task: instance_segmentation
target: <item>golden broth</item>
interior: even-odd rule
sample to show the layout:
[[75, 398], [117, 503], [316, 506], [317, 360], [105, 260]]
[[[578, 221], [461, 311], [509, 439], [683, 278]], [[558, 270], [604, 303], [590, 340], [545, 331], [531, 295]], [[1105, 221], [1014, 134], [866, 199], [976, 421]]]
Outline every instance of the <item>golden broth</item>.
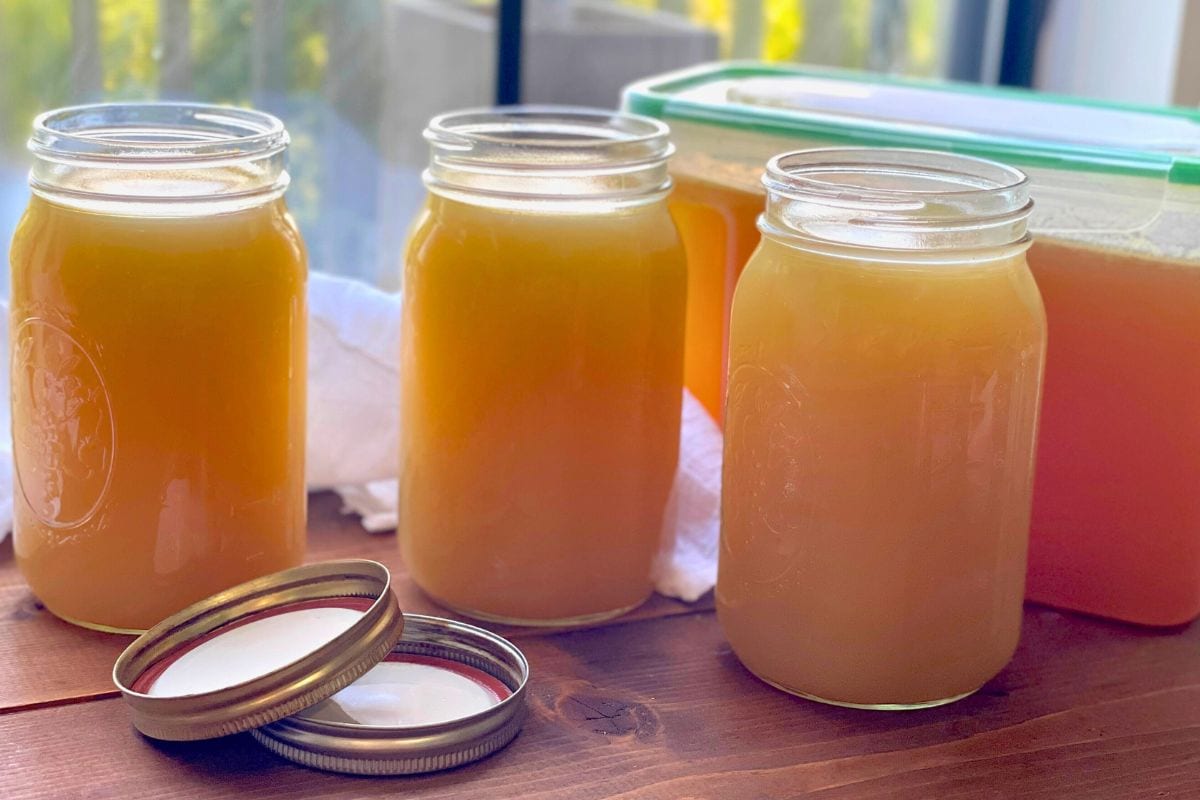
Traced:
[[300, 563], [305, 542], [304, 434], [305, 416], [305, 257], [302, 241], [281, 200], [231, 213], [181, 217], [121, 216], [66, 207], [35, 196], [15, 234], [11, 255], [11, 323], [14, 456], [17, 469], [14, 542], [18, 563], [35, 594], [56, 615], [87, 626], [142, 630], [191, 603], [237, 583]]
[[717, 611], [736, 655], [756, 674], [781, 688], [835, 702], [864, 705], [921, 704], [953, 698], [977, 689], [1009, 660], [1018, 640], [1025, 573], [1036, 421], [1045, 335], [1042, 305], [1022, 255], [968, 263], [887, 263], [809, 252], [766, 238], [740, 278], [732, 313]]
[[538, 623], [613, 614], [642, 602], [651, 591], [651, 565], [660, 545], [663, 517], [677, 462], [682, 381], [685, 262], [678, 236], [662, 201], [592, 214], [488, 208], [433, 195], [415, 229], [406, 259], [402, 371], [402, 466], [399, 533], [404, 558], [416, 582], [438, 601], [480, 617]]

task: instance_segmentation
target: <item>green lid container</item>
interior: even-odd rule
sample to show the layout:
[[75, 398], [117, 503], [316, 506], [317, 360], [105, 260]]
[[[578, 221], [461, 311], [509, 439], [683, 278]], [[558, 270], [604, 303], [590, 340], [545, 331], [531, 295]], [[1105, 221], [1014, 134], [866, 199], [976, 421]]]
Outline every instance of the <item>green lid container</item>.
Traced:
[[787, 149], [847, 145], [936, 149], [992, 159], [1023, 168], [1032, 178], [1037, 209], [1031, 222], [1033, 231], [1102, 240], [1109, 247], [1125, 243], [1141, 251], [1149, 247], [1145, 237], [1155, 239], [1162, 256], [1187, 257], [1200, 247], [1200, 227], [1183, 233], [1174, 218], [1163, 231], [1163, 213], [1200, 218], [1200, 112], [1187, 109], [1144, 107], [1047, 95], [1020, 90], [887, 77], [847, 71], [745, 62], [727, 62], [696, 67], [643, 80], [625, 89], [624, 108], [669, 122], [679, 153], [674, 169], [757, 189], [758, 171], [768, 158]]
[[1027, 255], [1047, 312], [1048, 344], [1030, 536], [1028, 596], [1039, 601], [1149, 625], [1176, 625], [1200, 616], [1200, 248], [1200, 111], [1095, 102], [1017, 90], [918, 81], [787, 65], [729, 63], [706, 65], [645, 80], [626, 88], [625, 108], [669, 122], [677, 151], [671, 167], [678, 180], [675, 210], [689, 255], [688, 385], [719, 419], [728, 307], [743, 263], [759, 237], [753, 225], [764, 162], [780, 152], [821, 147], [903, 147], [946, 151], [997, 160], [1023, 169], [1031, 178], [1033, 246]]

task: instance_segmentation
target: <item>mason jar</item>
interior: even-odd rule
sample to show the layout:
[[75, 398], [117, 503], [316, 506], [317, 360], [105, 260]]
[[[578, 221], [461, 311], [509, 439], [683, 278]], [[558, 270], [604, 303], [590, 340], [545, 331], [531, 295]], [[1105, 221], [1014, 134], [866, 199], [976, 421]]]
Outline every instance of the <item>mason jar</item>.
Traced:
[[93, 628], [136, 632], [218, 590], [300, 563], [304, 552], [306, 507], [304, 478], [306, 257], [302, 240], [282, 198], [289, 179], [283, 163], [288, 137], [280, 121], [262, 112], [202, 105], [120, 104], [73, 107], [44, 113], [33, 124], [30, 204], [16, 231], [11, 248], [11, 402], [16, 479], [14, 544], [18, 564], [34, 593], [57, 617]]
[[759, 223], [764, 238], [739, 281], [732, 309], [717, 604], [720, 622], [737, 656], [758, 677], [788, 692], [835, 704], [890, 710], [938, 705], [970, 694], [999, 672], [1015, 651], [1021, 623], [1035, 445], [1046, 334], [1042, 302], [1025, 261], [1030, 188], [1022, 172], [990, 161], [932, 152], [877, 149], [831, 149], [786, 153], [769, 161], [766, 172], [767, 205]]
[[603, 110], [519, 107], [448, 114], [432, 119], [425, 133], [433, 155], [424, 176], [429, 198], [409, 240], [404, 275], [399, 538], [405, 563], [416, 583], [439, 603], [477, 618], [532, 625], [571, 624], [619, 615], [646, 600], [678, 457], [686, 283], [685, 255], [665, 202], [670, 185], [666, 165], [672, 149], [665, 124]]

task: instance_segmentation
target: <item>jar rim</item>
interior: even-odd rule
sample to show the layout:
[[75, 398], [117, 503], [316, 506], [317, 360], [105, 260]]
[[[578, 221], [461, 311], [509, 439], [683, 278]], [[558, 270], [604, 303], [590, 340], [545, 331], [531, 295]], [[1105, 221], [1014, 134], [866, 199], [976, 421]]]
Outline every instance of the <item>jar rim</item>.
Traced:
[[455, 149], [471, 149], [478, 145], [518, 147], [532, 151], [543, 149], [554, 151], [604, 148], [614, 145], [653, 144], [661, 140], [662, 159], [674, 151], [669, 141], [669, 127], [660, 120], [630, 113], [576, 106], [516, 105], [462, 110], [443, 113], [432, 118], [424, 132], [424, 138], [436, 147]]
[[[832, 147], [797, 150], [778, 154], [767, 162], [763, 183], [769, 190], [789, 195], [835, 196], [846, 200], [851, 193], [859, 194], [859, 199], [881, 202], [916, 199], [925, 200], [939, 196], [967, 199], [973, 195], [985, 196], [1027, 187], [1030, 179], [1023, 171], [999, 162], [962, 154], [911, 148], [868, 148]], [[895, 186], [875, 187], [862, 182], [823, 180], [815, 176], [835, 173], [862, 176], [896, 175], [902, 172], [908, 177], [945, 185], [926, 188]]]
[[284, 165], [289, 136], [282, 122], [272, 114], [252, 109], [197, 103], [132, 102], [77, 105], [47, 111], [36, 117], [28, 147], [34, 158], [28, 181], [34, 194], [61, 204], [97, 211], [172, 216], [216, 213], [250, 207], [282, 195], [290, 180]]
[[59, 161], [128, 161], [140, 164], [164, 163], [179, 164], [270, 157], [286, 149], [290, 140], [282, 121], [273, 115], [259, 110], [212, 104], [160, 102], [122, 102], [76, 105], [46, 111], [35, 118], [28, 148], [38, 158]]
[[1026, 223], [1033, 206], [1029, 178], [1021, 170], [995, 161], [953, 153], [921, 149], [837, 147], [789, 151], [769, 159], [762, 181], [767, 190], [767, 207], [758, 227], [765, 233], [846, 247], [906, 250], [949, 250], [1024, 247], [1028, 240]]
[[432, 148], [429, 166], [422, 175], [429, 191], [457, 200], [500, 208], [516, 204], [529, 210], [536, 203], [541, 211], [602, 211], [651, 202], [663, 198], [672, 186], [666, 164], [674, 150], [668, 126], [662, 121], [617, 111], [570, 106], [510, 106], [449, 112], [432, 118], [423, 135]]

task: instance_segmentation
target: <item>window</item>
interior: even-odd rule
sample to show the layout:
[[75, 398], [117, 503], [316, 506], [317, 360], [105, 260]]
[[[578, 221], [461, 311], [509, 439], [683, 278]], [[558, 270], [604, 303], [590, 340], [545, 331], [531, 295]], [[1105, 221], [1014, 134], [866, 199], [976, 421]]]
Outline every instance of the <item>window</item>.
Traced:
[[283, 118], [291, 135], [289, 203], [304, 233], [313, 268], [357, 277], [387, 287], [398, 281], [398, 256], [407, 226], [422, 197], [419, 176], [427, 155], [419, 133], [430, 114], [457, 105], [489, 105], [495, 100], [495, 3], [423, 0], [0, 0], [0, 132], [0, 241], [6, 245], [27, 200], [25, 144], [33, 117], [41, 110], [80, 102], [185, 98], [207, 102], [258, 106]]
[[[62, 105], [100, 100], [180, 98], [257, 106], [283, 117], [292, 135], [290, 203], [308, 242], [313, 268], [357, 277], [391, 289], [398, 283], [398, 261], [408, 225], [424, 196], [419, 177], [428, 156], [419, 132], [436, 112], [508, 100], [614, 107], [625, 84], [648, 75], [722, 57], [804, 61], [816, 64], [957, 79], [1025, 83], [1034, 81], [1033, 56], [1038, 46], [1069, 52], [1073, 12], [1107, 19], [1114, 36], [1148, 17], [1128, 2], [1106, 4], [1103, 12], [1072, 0], [0, 0], [0, 222], [0, 243], [6, 243], [27, 200], [25, 142], [35, 113]], [[1105, 49], [1081, 78], [1070, 59], [1046, 56], [1037, 77], [1052, 88], [1097, 92], [1115, 83], [1091, 73], [1123, 64]], [[1175, 70], [1156, 84], [1168, 97], [1176, 76], [1176, 52], [1144, 37], [1153, 51], [1166, 50], [1171, 58], [1139, 59], [1136, 86], [1151, 85], [1146, 70]], [[1163, 2], [1161, 28], [1200, 30], [1182, 2]], [[522, 35], [504, 39], [499, 19], [523, 18]], [[1179, 59], [1193, 50], [1180, 46]]]

